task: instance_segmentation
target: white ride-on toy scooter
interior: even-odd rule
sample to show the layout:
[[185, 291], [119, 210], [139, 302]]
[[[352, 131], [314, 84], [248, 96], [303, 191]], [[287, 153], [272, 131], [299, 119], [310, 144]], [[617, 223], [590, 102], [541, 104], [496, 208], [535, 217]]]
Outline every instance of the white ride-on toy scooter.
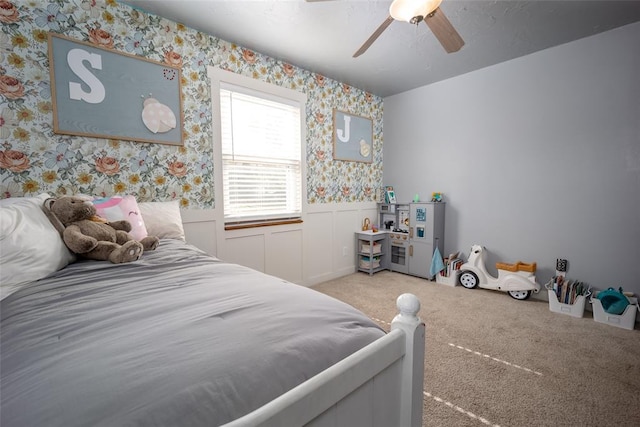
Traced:
[[532, 292], [538, 292], [542, 288], [535, 280], [536, 263], [529, 264], [518, 262], [514, 264], [496, 263], [496, 267], [498, 270], [498, 279], [488, 273], [485, 266], [486, 250], [482, 245], [473, 245], [469, 255], [468, 261], [461, 266], [458, 281], [460, 285], [471, 290], [476, 287], [507, 292], [513, 298], [519, 300], [526, 300], [531, 296]]

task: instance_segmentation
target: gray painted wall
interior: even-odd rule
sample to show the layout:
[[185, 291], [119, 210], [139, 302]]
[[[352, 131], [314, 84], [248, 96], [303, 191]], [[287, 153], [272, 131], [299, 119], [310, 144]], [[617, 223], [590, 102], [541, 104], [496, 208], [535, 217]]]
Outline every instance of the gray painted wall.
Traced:
[[640, 22], [384, 99], [384, 185], [394, 185], [399, 200], [410, 200], [417, 192], [424, 201], [435, 191], [443, 191], [446, 204], [445, 253], [461, 250], [466, 258], [473, 243], [485, 245], [489, 252], [488, 268], [495, 274], [495, 261], [513, 262], [519, 260], [538, 263], [538, 282], [544, 284], [554, 275], [556, 257], [569, 259], [568, 278], [583, 280], [599, 290], [613, 285], [640, 294], [640, 47]]

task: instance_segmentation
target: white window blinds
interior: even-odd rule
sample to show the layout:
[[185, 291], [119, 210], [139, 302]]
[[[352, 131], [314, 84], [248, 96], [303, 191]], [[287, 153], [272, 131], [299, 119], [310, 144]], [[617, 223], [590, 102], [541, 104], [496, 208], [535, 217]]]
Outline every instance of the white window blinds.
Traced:
[[299, 218], [301, 214], [301, 141], [300, 106], [298, 102], [226, 83], [220, 89], [221, 117], [223, 186], [224, 198], [224, 215], [226, 224], [267, 221], [277, 219]]

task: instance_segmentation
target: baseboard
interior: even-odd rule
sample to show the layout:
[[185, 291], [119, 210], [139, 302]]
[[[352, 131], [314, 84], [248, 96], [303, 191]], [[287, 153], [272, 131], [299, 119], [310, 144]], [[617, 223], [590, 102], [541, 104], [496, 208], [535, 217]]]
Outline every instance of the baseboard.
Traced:
[[352, 274], [356, 271], [354, 266], [349, 266], [351, 267], [346, 267], [333, 272], [324, 273], [306, 278], [302, 284], [303, 286], [310, 287], [323, 282], [336, 279]]

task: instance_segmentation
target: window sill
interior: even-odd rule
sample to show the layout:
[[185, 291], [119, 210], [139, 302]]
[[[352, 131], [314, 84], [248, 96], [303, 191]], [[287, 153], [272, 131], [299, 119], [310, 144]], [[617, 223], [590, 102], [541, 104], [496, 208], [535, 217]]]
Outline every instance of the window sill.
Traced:
[[301, 223], [304, 221], [300, 218], [291, 218], [293, 219], [277, 220], [272, 220], [256, 222], [237, 223], [231, 224], [225, 224], [225, 230], [235, 230], [252, 228], [283, 225]]

